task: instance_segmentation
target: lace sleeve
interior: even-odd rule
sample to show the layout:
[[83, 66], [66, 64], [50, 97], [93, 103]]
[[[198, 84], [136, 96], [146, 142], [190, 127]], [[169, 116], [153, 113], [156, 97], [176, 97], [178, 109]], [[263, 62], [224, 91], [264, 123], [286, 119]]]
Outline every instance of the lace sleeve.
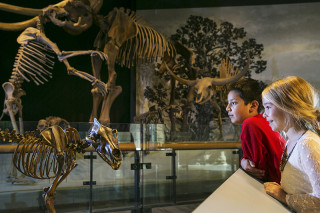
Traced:
[[304, 141], [302, 141], [300, 149], [299, 154], [301, 161], [302, 166], [310, 181], [312, 186], [313, 192], [308, 194], [295, 194], [286, 196], [286, 200], [289, 206], [296, 210], [298, 212], [320, 212], [320, 143], [316, 140], [311, 139]]

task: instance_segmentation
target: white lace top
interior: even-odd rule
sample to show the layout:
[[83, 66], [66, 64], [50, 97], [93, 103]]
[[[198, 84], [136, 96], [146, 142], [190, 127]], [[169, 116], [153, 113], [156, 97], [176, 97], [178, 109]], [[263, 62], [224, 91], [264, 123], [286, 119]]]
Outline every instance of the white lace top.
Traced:
[[299, 140], [288, 161], [281, 175], [281, 185], [287, 194], [286, 200], [289, 206], [297, 212], [309, 212], [307, 213], [315, 212], [320, 213], [320, 137], [316, 134], [311, 131], [307, 131]]

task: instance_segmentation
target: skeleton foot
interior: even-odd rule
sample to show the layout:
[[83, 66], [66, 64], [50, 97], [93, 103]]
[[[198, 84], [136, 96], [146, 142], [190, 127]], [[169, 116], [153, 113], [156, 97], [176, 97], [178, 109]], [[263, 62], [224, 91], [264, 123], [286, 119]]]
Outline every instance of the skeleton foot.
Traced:
[[97, 79], [96, 79], [92, 82], [92, 86], [98, 89], [98, 91], [103, 95], [101, 96], [106, 96], [108, 93], [107, 86], [108, 85], [103, 82]]
[[98, 55], [99, 56], [101, 60], [107, 61], [108, 57], [104, 52], [98, 51], [91, 51], [91, 56]]

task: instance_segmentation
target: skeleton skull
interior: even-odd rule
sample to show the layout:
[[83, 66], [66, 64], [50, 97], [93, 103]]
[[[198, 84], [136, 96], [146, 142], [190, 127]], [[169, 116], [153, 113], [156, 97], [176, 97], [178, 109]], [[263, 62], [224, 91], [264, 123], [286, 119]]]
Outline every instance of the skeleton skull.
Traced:
[[42, 119], [38, 121], [37, 128], [40, 132], [47, 128], [48, 126], [49, 128], [49, 126], [46, 120]]
[[215, 78], [205, 77], [200, 79], [192, 80], [188, 80], [181, 78], [175, 74], [173, 72], [168, 66], [166, 63], [164, 63], [165, 67], [173, 77], [181, 83], [186, 84], [184, 85], [192, 86], [195, 88], [196, 94], [196, 98], [195, 102], [201, 104], [202, 104], [208, 101], [214, 96], [216, 95], [216, 86], [222, 86], [236, 81], [243, 77], [249, 69], [250, 63], [250, 57], [249, 52], [247, 55], [248, 59], [247, 66], [237, 74], [230, 77], [221, 79], [219, 78]]
[[37, 9], [20, 7], [12, 5], [1, 3], [0, 6], [0, 10], [8, 11], [14, 13], [21, 14], [29, 16], [36, 16], [29, 20], [21, 22], [15, 23], [0, 23], [0, 29], [5, 30], [16, 31], [25, 29], [28, 27], [34, 27], [39, 20], [39, 18], [41, 15], [45, 17], [44, 21], [50, 21], [54, 24], [63, 28], [67, 32], [73, 35], [77, 35], [80, 34], [89, 28], [90, 28], [93, 22], [93, 18], [98, 12], [103, 4], [103, 0], [64, 0], [54, 5], [50, 5], [43, 9]]
[[91, 144], [91, 145], [97, 152], [102, 159], [110, 165], [113, 169], [117, 169], [120, 167], [122, 159], [122, 155], [118, 145], [118, 137], [117, 130], [113, 130], [107, 127], [100, 124], [97, 120], [98, 119], [94, 119], [94, 123], [90, 131], [90, 133], [88, 137], [86, 137], [86, 141]]
[[51, 21], [53, 23], [58, 26], [63, 28], [67, 32], [73, 35], [77, 35], [80, 34], [89, 28], [92, 24], [93, 20], [92, 13], [92, 9], [88, 1], [82, 0], [65, 0], [55, 5], [51, 5], [44, 9], [44, 13]]

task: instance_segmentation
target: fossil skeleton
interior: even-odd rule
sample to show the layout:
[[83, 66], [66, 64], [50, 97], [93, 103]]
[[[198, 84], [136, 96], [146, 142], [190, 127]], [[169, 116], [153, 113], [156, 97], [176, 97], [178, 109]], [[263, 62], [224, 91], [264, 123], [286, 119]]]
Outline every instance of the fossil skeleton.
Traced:
[[[105, 18], [101, 18], [100, 25], [101, 30], [97, 36], [95, 42], [95, 47], [99, 50], [103, 50], [104, 53], [108, 55], [108, 81], [107, 83], [108, 95], [102, 98], [100, 93], [93, 93], [93, 110], [90, 118], [98, 117], [97, 112], [98, 107], [102, 101], [101, 114], [100, 112], [99, 121], [106, 123], [110, 122], [109, 112], [113, 102], [118, 95], [122, 92], [122, 88], [116, 85], [116, 81], [117, 75], [115, 69], [115, 64], [119, 64], [122, 66], [131, 67], [138, 63], [153, 61], [158, 58], [164, 59], [166, 57], [174, 58], [176, 54], [176, 50], [173, 43], [168, 41], [165, 36], [149, 25], [144, 21], [134, 12], [128, 9], [126, 10], [122, 8], [114, 8]], [[101, 64], [100, 59], [96, 60], [97, 57], [93, 57], [93, 73], [97, 74], [94, 76], [100, 76]]]
[[120, 167], [122, 160], [122, 154], [119, 148], [117, 130], [109, 128], [100, 124], [95, 118], [89, 136], [84, 140], [81, 139], [77, 130], [73, 128], [69, 128], [64, 131], [58, 126], [53, 126], [46, 129], [41, 132], [33, 132], [31, 133], [27, 132], [23, 135], [17, 135], [13, 132], [11, 134], [8, 130], [0, 131], [0, 141], [5, 142], [16, 142], [18, 143], [13, 156], [13, 164], [23, 174], [30, 177], [40, 179], [45, 179], [54, 178], [53, 182], [50, 187], [44, 188], [44, 198], [46, 206], [50, 213], [54, 213], [55, 211], [54, 205], [55, 195], [55, 191], [58, 186], [70, 173], [77, 165], [76, 158], [76, 152], [85, 152], [85, 149], [91, 145], [102, 159], [110, 165], [115, 171]]
[[37, 128], [40, 132], [41, 131], [51, 126], [52, 126], [56, 125], [61, 127], [62, 129], [66, 129], [70, 127], [71, 127], [68, 121], [62, 118], [55, 116], [48, 116], [50, 117], [46, 117], [46, 119], [42, 119], [38, 121]]
[[[171, 57], [175, 57], [175, 49], [172, 43], [167, 41], [166, 37], [145, 22], [132, 11], [128, 9], [118, 8], [113, 9], [107, 16], [98, 14], [103, 2], [102, 0], [65, 0], [57, 4], [49, 6], [41, 10], [27, 8], [23, 8], [0, 3], [0, 9], [16, 13], [32, 16], [37, 15], [37, 17], [33, 18], [26, 22], [15, 24], [10, 24], [0, 23], [0, 29], [7, 30], [20, 30], [32, 25], [35, 26], [38, 17], [44, 22], [48, 21], [64, 29], [68, 32], [74, 34], [79, 34], [87, 29], [94, 23], [101, 29], [94, 42], [95, 48], [104, 52], [108, 57], [107, 63], [108, 69], [108, 80], [104, 88], [99, 87], [99, 79], [101, 79], [101, 70], [103, 58], [100, 54], [92, 55], [92, 70], [95, 80], [90, 79], [92, 83], [97, 83], [91, 91], [93, 96], [93, 106], [90, 121], [94, 118], [98, 116], [98, 109], [101, 104], [101, 111], [98, 120], [102, 123], [110, 123], [110, 109], [115, 99], [122, 91], [121, 86], [116, 85], [116, 81], [117, 75], [115, 69], [115, 64], [117, 63], [123, 66], [132, 67], [138, 62], [147, 61], [151, 61], [158, 58]], [[19, 100], [13, 100], [16, 106], [20, 106], [21, 100], [17, 98]], [[76, 55], [71, 53], [65, 56], [69, 57]], [[14, 107], [11, 107], [11, 113]], [[11, 106], [8, 102], [6, 105]], [[40, 28], [44, 27], [41, 24]]]
[[[72, 67], [69, 63], [67, 59], [74, 56], [90, 54], [91, 56], [96, 55], [102, 60], [107, 61], [107, 56], [99, 51], [61, 51], [56, 44], [46, 37], [43, 29], [46, 22], [50, 21], [64, 28], [69, 34], [78, 34], [84, 31], [90, 27], [92, 22], [92, 18], [91, 11], [97, 11], [92, 8], [99, 7], [94, 2], [89, 6], [79, 1], [74, 1], [63, 1], [55, 5], [51, 5], [41, 10], [21, 8], [1, 3], [0, 4], [0, 9], [22, 14], [27, 15], [38, 15], [29, 21], [16, 24], [12, 24], [0, 23], [0, 29], [5, 30], [24, 30], [17, 40], [20, 45], [21, 45], [16, 56], [11, 77], [9, 82], [5, 82], [2, 86], [5, 92], [5, 97], [3, 113], [0, 120], [5, 113], [9, 115], [14, 129], [18, 132], [23, 133], [23, 128], [22, 105], [21, 96], [26, 95], [25, 91], [21, 87], [23, 82], [32, 80], [37, 85], [43, 84], [48, 81], [48, 78], [52, 78], [52, 71], [54, 64], [54, 57], [57, 56], [58, 60], [64, 63], [67, 69], [69, 75], [75, 75], [92, 83], [94, 88], [104, 95], [107, 93], [106, 88], [104, 83], [95, 77], [85, 72], [80, 71]], [[60, 13], [65, 14], [69, 14], [67, 21], [60, 21], [53, 18], [60, 17]], [[19, 129], [16, 123], [15, 116], [19, 112]], [[76, 12], [74, 8], [81, 10]]]

